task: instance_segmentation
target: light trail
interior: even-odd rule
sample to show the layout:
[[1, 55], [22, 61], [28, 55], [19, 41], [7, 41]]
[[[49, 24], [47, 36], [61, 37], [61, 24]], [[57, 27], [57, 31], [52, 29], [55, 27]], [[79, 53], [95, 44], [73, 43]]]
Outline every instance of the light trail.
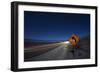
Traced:
[[66, 41], [62, 43], [69, 44], [71, 43], [69, 41]]

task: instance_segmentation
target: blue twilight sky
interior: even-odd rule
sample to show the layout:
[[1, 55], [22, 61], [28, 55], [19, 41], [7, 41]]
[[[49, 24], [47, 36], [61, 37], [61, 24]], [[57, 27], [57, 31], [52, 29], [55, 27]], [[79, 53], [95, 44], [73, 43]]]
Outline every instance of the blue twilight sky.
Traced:
[[83, 37], [87, 35], [90, 35], [90, 15], [88, 14], [82, 14], [66, 13], [59, 13], [43, 12], [38, 12], [24, 11], [24, 39], [42, 40], [67, 40], [73, 33], [78, 35], [79, 37]]

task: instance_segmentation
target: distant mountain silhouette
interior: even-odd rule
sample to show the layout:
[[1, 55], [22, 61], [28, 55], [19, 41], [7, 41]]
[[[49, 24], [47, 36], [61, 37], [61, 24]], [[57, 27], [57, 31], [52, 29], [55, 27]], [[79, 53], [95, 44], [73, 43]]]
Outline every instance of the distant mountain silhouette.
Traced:
[[39, 44], [39, 42], [42, 43], [48, 43], [46, 42], [51, 43], [55, 42], [53, 43], [57, 42], [66, 41], [64, 40], [42, 40], [30, 39], [24, 39], [24, 43], [25, 42], [29, 43], [27, 42], [32, 43], [38, 42]]

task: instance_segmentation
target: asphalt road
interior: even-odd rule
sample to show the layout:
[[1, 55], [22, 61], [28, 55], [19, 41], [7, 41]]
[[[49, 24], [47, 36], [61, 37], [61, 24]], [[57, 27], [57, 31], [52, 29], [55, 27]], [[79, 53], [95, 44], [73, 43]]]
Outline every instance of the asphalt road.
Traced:
[[59, 60], [64, 59], [66, 56], [67, 49], [63, 46], [60, 46], [50, 51], [38, 56], [34, 57], [33, 57], [27, 60], [56, 60], [54, 59]]
[[27, 61], [41, 61], [54, 60], [65, 60], [68, 59], [66, 60], [71, 59], [81, 59], [88, 58], [87, 52], [82, 50], [78, 48], [79, 49], [73, 49], [75, 50], [68, 48], [66, 48], [66, 47], [62, 45], [63, 46], [60, 46], [54, 49], [42, 54], [38, 56], [37, 56], [27, 59]]
[[[31, 57], [24, 60], [25, 61], [40, 61], [55, 60], [62, 60], [77, 59], [85, 59], [90, 58], [90, 47], [89, 46], [90, 44], [88, 39], [83, 39], [85, 40], [80, 41], [78, 45], [79, 46], [73, 47], [72, 45], [63, 43], [59, 43], [49, 44], [48, 46], [46, 45], [41, 47], [42, 50], [38, 51], [40, 52], [46, 50], [48, 50], [48, 51], [45, 52], [40, 54], [41, 55], [31, 56]], [[31, 54], [35, 54], [31, 51], [33, 50], [29, 50], [33, 53]], [[49, 50], [47, 49], [51, 49]]]

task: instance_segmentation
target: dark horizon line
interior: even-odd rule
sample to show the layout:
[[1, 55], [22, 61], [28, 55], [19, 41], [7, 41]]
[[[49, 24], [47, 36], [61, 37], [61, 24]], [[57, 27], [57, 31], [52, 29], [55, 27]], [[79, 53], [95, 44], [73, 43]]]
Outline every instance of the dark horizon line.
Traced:
[[[45, 41], [66, 41], [68, 39], [64, 40], [63, 39], [61, 40], [46, 40], [38, 39], [34, 39], [30, 38], [32, 39], [28, 38], [24, 38], [24, 40], [34, 40]], [[89, 37], [90, 35], [89, 34], [81, 37], [78, 38], [80, 38]]]

